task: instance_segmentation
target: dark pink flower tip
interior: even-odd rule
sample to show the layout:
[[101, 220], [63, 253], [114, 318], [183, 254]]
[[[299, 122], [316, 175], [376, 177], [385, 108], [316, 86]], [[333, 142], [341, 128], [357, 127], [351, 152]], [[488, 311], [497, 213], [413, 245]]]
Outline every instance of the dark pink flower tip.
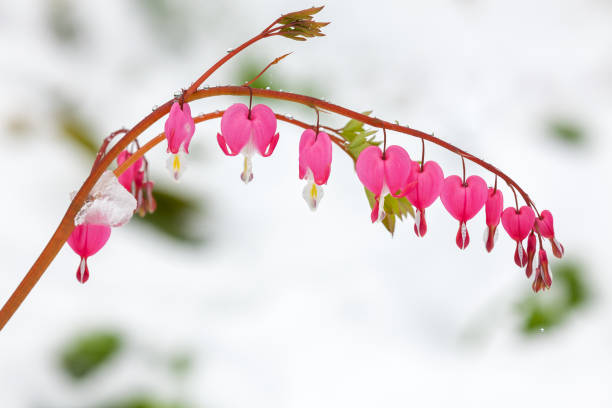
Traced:
[[[142, 157], [141, 157], [129, 167], [126, 171], [121, 174], [118, 178], [119, 183], [127, 190], [133, 193], [142, 186], [143, 180], [143, 172], [141, 171], [144, 161]], [[126, 150], [123, 150], [117, 158], [117, 165], [119, 166], [133, 155]]]
[[517, 241], [516, 243], [516, 247], [514, 257], [515, 264], [520, 267], [525, 267], [528, 263], [528, 257], [526, 252], [523, 246], [521, 241]]
[[310, 170], [316, 184], [321, 185], [327, 183], [330, 173], [332, 157], [332, 150], [331, 139], [327, 133], [321, 132], [317, 135], [312, 129], [307, 129], [302, 134], [299, 145], [299, 175], [300, 179], [306, 178]]
[[499, 224], [503, 208], [503, 195], [500, 189], [489, 188], [488, 190], [486, 204], [485, 202], [486, 221], [487, 226], [496, 226]]
[[415, 214], [415, 219], [414, 230], [416, 234], [418, 237], [422, 237], [426, 234], [427, 230], [427, 226], [425, 214], [425, 207], [421, 210], [417, 208], [416, 207]]
[[383, 159], [383, 153], [379, 147], [375, 146], [369, 146], [361, 152], [357, 160], [356, 167], [356, 171], [359, 178], [363, 185], [377, 197], [384, 196], [389, 193], [397, 197], [403, 195], [409, 187], [411, 181], [412, 171], [412, 163], [408, 154], [402, 147], [393, 145], [387, 148]]
[[527, 206], [522, 206], [518, 211], [513, 207], [509, 207], [504, 210], [501, 217], [503, 227], [511, 238], [516, 241], [521, 241], [525, 239], [534, 226], [535, 216], [534, 210]]
[[168, 142], [168, 146], [167, 151], [177, 155], [182, 148], [185, 153], [189, 153], [189, 145], [195, 130], [195, 124], [191, 115], [191, 111], [188, 103], [183, 103], [182, 110], [179, 102], [174, 102], [172, 106], [168, 117], [165, 123], [164, 130], [166, 138]]
[[470, 240], [469, 233], [467, 229], [467, 226], [465, 222], [460, 222], [458, 231], [456, 237], [456, 243], [460, 250], [461, 249], [465, 249], [469, 244]]
[[[241, 153], [248, 155], [252, 154], [255, 148], [262, 156], [269, 156], [273, 151], [278, 141], [278, 134], [275, 134], [277, 123], [276, 117], [271, 109], [265, 105], [259, 104], [252, 108], [249, 117], [249, 109], [245, 104], [237, 103], [231, 106], [224, 112], [221, 122], [221, 133], [218, 137], [219, 143], [225, 153], [229, 155], [234, 155]], [[229, 147], [229, 151], [222, 145], [221, 141]], [[243, 152], [245, 146], [247, 151]]]
[[95, 254], [103, 247], [110, 237], [111, 231], [111, 226], [99, 224], [82, 224], [75, 227], [67, 241], [70, 247], [81, 257], [81, 261], [77, 270], [77, 280], [83, 284], [89, 279], [89, 272], [87, 264], [87, 258]]
[[545, 249], [540, 249], [538, 253], [539, 257], [539, 262], [538, 269], [540, 273], [541, 278], [546, 289], [550, 288], [552, 284], [552, 276], [549, 271], [547, 255]]
[[444, 206], [451, 215], [460, 222], [465, 223], [476, 215], [483, 207], [487, 198], [487, 187], [486, 183], [481, 177], [474, 175], [467, 178], [465, 185], [462, 183], [462, 179], [459, 176], [453, 175], [448, 177], [444, 180], [440, 194], [440, 198]]
[[533, 231], [529, 234], [527, 246], [527, 260], [526, 273], [527, 279], [531, 277], [533, 270], [533, 262], [535, 255], [537, 242], [535, 234]]
[[487, 251], [487, 252], [491, 252], [493, 250], [498, 234], [498, 225], [487, 225], [485, 231], [485, 247]]

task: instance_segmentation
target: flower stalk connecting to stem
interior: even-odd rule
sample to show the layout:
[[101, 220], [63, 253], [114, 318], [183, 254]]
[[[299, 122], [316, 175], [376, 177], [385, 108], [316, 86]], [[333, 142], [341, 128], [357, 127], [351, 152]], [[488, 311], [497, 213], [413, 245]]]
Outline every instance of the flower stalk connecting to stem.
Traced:
[[[269, 68], [290, 54], [285, 54], [269, 63], [257, 76], [243, 85], [199, 88], [213, 73], [241, 51], [264, 38], [280, 36], [299, 41], [324, 35], [320, 30], [329, 23], [315, 21], [313, 17], [323, 7], [316, 7], [280, 16], [261, 32], [225, 55], [178, 95], [160, 106], [130, 129], [119, 129], [104, 140], [89, 175], [74, 196], [56, 231], [17, 288], [0, 311], [0, 330], [4, 327], [66, 242], [82, 257], [76, 277], [83, 283], [91, 276], [85, 259], [101, 249], [110, 235], [110, 227], [120, 226], [135, 211], [142, 215], [155, 210], [153, 183], [148, 176], [149, 164], [143, 155], [165, 140], [170, 154], [169, 167], [174, 178], [178, 179], [184, 169], [184, 163], [196, 124], [221, 117], [221, 132], [216, 136], [220, 148], [227, 156], [244, 155], [244, 164], [241, 178], [246, 184], [253, 180], [252, 159], [254, 155], [271, 156], [278, 142], [277, 119], [304, 129], [299, 142], [299, 178], [307, 181], [302, 195], [312, 211], [317, 209], [323, 196], [323, 187], [330, 177], [332, 158], [332, 143], [351, 156], [359, 179], [373, 196], [371, 222], [382, 221], [395, 206], [386, 203], [403, 200], [405, 206], [415, 206], [415, 233], [422, 238], [426, 232], [425, 209], [439, 197], [450, 214], [460, 222], [456, 242], [461, 250], [470, 243], [466, 223], [485, 205], [487, 214], [486, 249], [491, 251], [500, 220], [511, 238], [517, 242], [515, 261], [529, 276], [536, 249], [535, 234], [539, 239], [539, 261], [533, 286], [534, 291], [548, 288], [552, 282], [547, 257], [542, 245], [542, 236], [549, 238], [555, 255], [561, 257], [565, 249], [555, 238], [551, 213], [547, 211], [538, 212], [529, 196], [514, 180], [491, 164], [431, 134], [363, 114], [323, 100], [295, 93], [252, 88], [251, 84]], [[383, 131], [382, 150], [379, 142], [363, 138], [360, 148], [339, 129], [334, 129], [320, 123], [320, 110], [345, 117]], [[313, 108], [317, 113], [316, 126], [274, 112], [264, 104], [252, 105], [253, 97], [291, 102]], [[444, 178], [441, 167], [434, 161], [425, 162], [425, 140], [460, 156], [462, 160], [463, 177], [454, 175]], [[222, 95], [249, 96], [249, 106], [237, 103], [224, 110], [192, 117], [189, 103]], [[421, 162], [413, 161], [403, 147], [395, 145], [387, 146], [387, 131], [393, 131], [422, 139]], [[481, 176], [473, 175], [466, 178], [466, 159], [495, 174], [495, 186], [489, 189]], [[502, 214], [503, 198], [497, 184], [498, 176], [509, 185], [515, 196], [516, 208], [506, 208]], [[136, 139], [151, 126], [167, 115], [164, 131], [141, 146]], [[528, 252], [523, 251], [522, 242], [529, 233]], [[519, 209], [517, 191], [527, 204]], [[112, 173], [107, 170], [116, 159], [119, 166]], [[136, 149], [126, 150], [132, 142]]]

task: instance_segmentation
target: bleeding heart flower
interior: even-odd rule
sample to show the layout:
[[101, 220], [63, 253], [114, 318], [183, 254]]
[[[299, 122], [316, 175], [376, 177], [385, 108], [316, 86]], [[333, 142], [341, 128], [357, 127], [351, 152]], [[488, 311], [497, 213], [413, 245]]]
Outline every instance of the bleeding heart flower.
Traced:
[[380, 205], [380, 202], [388, 193], [397, 198], [403, 196], [409, 189], [414, 188], [414, 176], [411, 159], [408, 154], [402, 147], [393, 145], [387, 148], [384, 154], [378, 146], [369, 146], [360, 153], [356, 163], [356, 171], [359, 178], [363, 185], [375, 195], [376, 203], [371, 213], [371, 218], [372, 222], [380, 221], [385, 217], [385, 213], [383, 209], [384, 205]]
[[516, 264], [520, 267], [525, 267], [527, 264], [527, 255], [522, 245], [522, 242], [533, 228], [535, 219], [535, 214], [532, 208], [527, 206], [522, 206], [518, 211], [513, 207], [509, 207], [504, 210], [501, 217], [503, 227], [513, 240], [517, 242], [514, 258]]
[[498, 237], [498, 232], [497, 228], [499, 224], [503, 208], [503, 195], [500, 189], [493, 188], [489, 188], [485, 205], [486, 216], [485, 241], [486, 251], [491, 252]]
[[527, 246], [527, 255], [528, 261], [527, 259], [526, 274], [527, 278], [531, 277], [533, 270], [533, 261], [535, 256], [537, 243], [535, 234], [533, 229], [529, 235]]
[[186, 168], [184, 163], [186, 156], [189, 152], [189, 145], [195, 130], [195, 124], [191, 115], [191, 111], [188, 103], [182, 103], [182, 109], [178, 102], [174, 102], [172, 106], [164, 127], [165, 135], [168, 142], [167, 151], [172, 155], [168, 158], [167, 167], [173, 176], [175, 180], [179, 179]]
[[416, 181], [415, 188], [409, 190], [405, 196], [416, 209], [415, 214], [415, 221], [414, 230], [417, 236], [424, 236], [427, 231], [427, 225], [425, 217], [425, 209], [432, 204], [439, 197], [444, 177], [441, 167], [435, 161], [427, 161], [422, 168], [420, 163], [416, 162], [412, 162], [412, 166]]
[[[123, 185], [126, 189], [134, 195], [136, 195], [138, 189], [142, 187], [144, 175], [143, 164], [145, 160], [141, 157], [135, 162], [125, 171], [118, 177], [119, 183]], [[117, 165], [119, 166], [133, 155], [126, 150], [123, 150], [117, 158]]]
[[306, 179], [307, 183], [303, 191], [303, 196], [310, 209], [314, 211], [317, 207], [323, 197], [323, 190], [322, 185], [327, 183], [330, 174], [332, 157], [332, 149], [331, 140], [328, 134], [324, 132], [320, 132], [316, 135], [312, 129], [307, 129], [302, 134], [299, 145], [299, 175], [300, 179]]
[[265, 105], [259, 104], [250, 109], [245, 104], [237, 103], [231, 106], [224, 112], [221, 122], [221, 132], [217, 136], [218, 143], [224, 153], [229, 156], [234, 156], [240, 153], [244, 156], [244, 168], [240, 178], [245, 184], [250, 182], [253, 178], [251, 157], [257, 152], [264, 157], [270, 156], [273, 152], [279, 139], [279, 135], [276, 131], [277, 121], [273, 111]]
[[75, 227], [67, 241], [69, 245], [81, 258], [81, 260], [76, 274], [77, 280], [81, 283], [85, 283], [89, 277], [89, 272], [87, 262], [88, 257], [93, 255], [99, 251], [106, 243], [110, 237], [111, 231], [110, 226], [101, 224], [82, 224]]
[[466, 222], [475, 216], [483, 207], [487, 198], [487, 186], [485, 181], [480, 177], [476, 175], [469, 176], [464, 184], [459, 176], [453, 175], [446, 178], [443, 183], [440, 198], [443, 204], [447, 210], [453, 217], [459, 221], [459, 229], [456, 236], [456, 244], [460, 249], [464, 249], [468, 246], [470, 241], [468, 232]]
[[548, 261], [546, 251], [543, 249], [539, 249], [539, 264], [537, 268], [535, 278], [532, 287], [535, 292], [545, 289], [549, 289], [552, 284], [552, 276], [550, 273], [548, 266]]
[[555, 238], [552, 214], [547, 210], [543, 210], [539, 218], [536, 218], [535, 223], [535, 228], [543, 237], [548, 238], [551, 243], [552, 247], [553, 253], [556, 257], [561, 258], [564, 253], [564, 248], [562, 244]]

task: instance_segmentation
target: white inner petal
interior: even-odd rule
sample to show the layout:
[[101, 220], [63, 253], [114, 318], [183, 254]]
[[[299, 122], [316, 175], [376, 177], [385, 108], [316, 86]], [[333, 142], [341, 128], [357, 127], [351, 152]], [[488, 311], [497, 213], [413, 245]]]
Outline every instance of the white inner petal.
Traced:
[[307, 170], [306, 179], [307, 183], [304, 187], [302, 195], [311, 210], [315, 211], [324, 195], [323, 188], [315, 183], [312, 171], [309, 169]]

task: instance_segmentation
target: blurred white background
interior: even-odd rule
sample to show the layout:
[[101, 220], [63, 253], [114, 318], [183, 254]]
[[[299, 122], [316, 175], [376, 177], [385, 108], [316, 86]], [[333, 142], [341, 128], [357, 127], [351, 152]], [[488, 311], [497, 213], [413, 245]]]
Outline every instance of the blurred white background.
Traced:
[[[297, 168], [299, 130], [280, 123], [281, 140], [273, 157], [254, 159], [254, 182], [245, 187], [240, 180], [241, 159], [224, 157], [215, 142], [218, 120], [197, 128], [189, 170], [175, 187], [166, 172], [163, 146], [148, 155], [155, 180], [173, 192], [204, 199], [205, 209], [189, 228], [205, 239], [201, 244], [180, 242], [139, 221], [114, 231], [105, 249], [90, 259], [91, 280], [82, 286], [74, 278], [79, 258], [66, 246], [0, 335], [0, 407], [91, 407], [136, 391], [195, 407], [297, 407], [514, 406], [611, 406], [612, 319], [609, 315], [612, 283], [608, 268], [612, 109], [612, 2], [603, 0], [528, 1], [447, 0], [398, 2], [330, 1], [316, 19], [330, 22], [325, 37], [300, 43], [277, 37], [257, 44], [215, 73], [208, 84], [240, 83], [245, 65], [258, 71], [278, 55], [294, 52], [265, 75], [272, 89], [301, 90], [360, 111], [374, 109], [374, 115], [429, 132], [493, 163], [525, 187], [540, 209], [552, 210], [556, 231], [588, 292], [587, 306], [565, 311], [559, 323], [526, 331], [523, 304], [554, 302], [565, 293], [557, 281], [549, 293], [531, 294], [531, 283], [513, 263], [513, 242], [502, 232], [494, 252], [487, 254], [482, 243], [483, 213], [467, 224], [473, 241], [465, 252], [455, 246], [456, 224], [438, 200], [428, 212], [429, 231], [424, 239], [415, 237], [410, 219], [399, 225], [393, 238], [379, 225], [370, 224], [368, 205], [349, 158], [336, 149], [330, 180], [319, 210], [313, 215], [303, 202]], [[131, 126], [182, 87], [186, 87], [225, 52], [263, 29], [279, 14], [311, 6], [300, 1], [214, 2], [155, 0], [106, 1], [32, 0], [0, 3], [0, 166], [3, 176], [0, 239], [0, 302], [4, 303], [43, 248], [67, 207], [69, 193], [81, 185], [92, 161], [66, 129], [74, 118], [88, 123], [97, 144], [114, 129]], [[125, 339], [120, 355], [77, 384], [59, 370], [57, 354], [72, 335], [99, 327], [116, 329]], [[185, 351], [193, 360], [188, 375], [179, 378], [155, 368], [158, 356]], [[440, 162], [446, 175], [460, 173], [460, 158], [429, 144], [425, 157]], [[193, 113], [222, 109], [246, 98], [223, 97], [192, 103]], [[390, 143], [401, 144], [418, 159], [421, 141], [390, 132]], [[277, 110], [313, 123], [313, 112], [285, 104], [269, 104]], [[472, 164], [467, 169], [493, 183], [493, 177]], [[342, 126], [344, 119], [323, 115], [323, 122]], [[157, 134], [163, 125], [160, 121], [142, 140]], [[563, 265], [549, 253], [553, 272]]]

